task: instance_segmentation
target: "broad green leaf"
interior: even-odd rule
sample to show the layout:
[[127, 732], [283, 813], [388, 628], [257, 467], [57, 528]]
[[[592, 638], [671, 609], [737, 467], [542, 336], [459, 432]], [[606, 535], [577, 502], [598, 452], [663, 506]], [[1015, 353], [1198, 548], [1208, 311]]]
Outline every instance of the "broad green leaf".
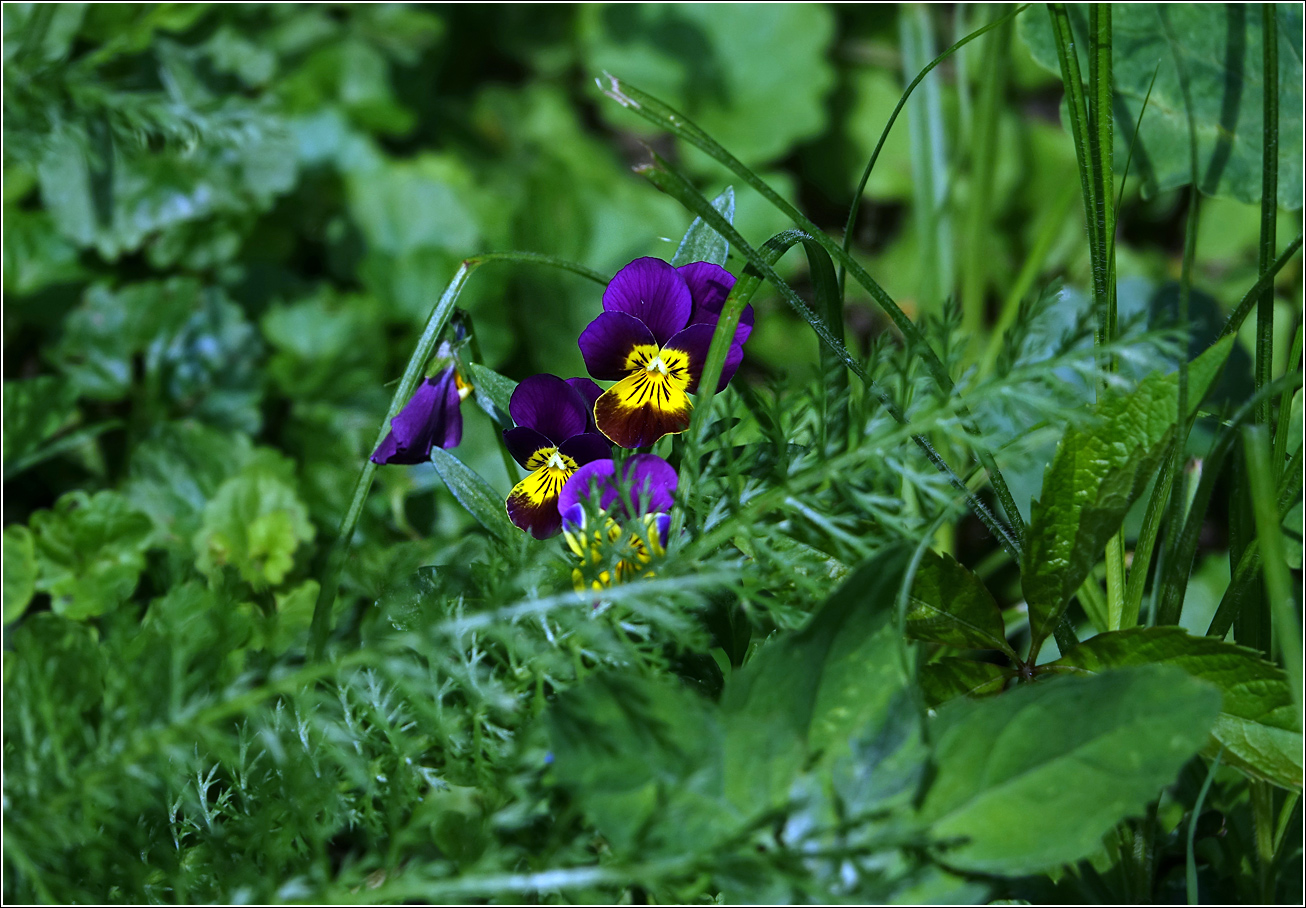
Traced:
[[1303, 777], [1301, 720], [1295, 711], [1286, 675], [1279, 667], [1265, 660], [1259, 652], [1214, 638], [1193, 636], [1180, 627], [1136, 628], [1097, 635], [1081, 644], [1053, 664], [1077, 671], [1098, 672], [1122, 667], [1162, 663], [1177, 666], [1194, 677], [1217, 686], [1223, 695], [1222, 707], [1205, 751], [1211, 757], [1223, 747], [1222, 762], [1285, 788], [1301, 790]]
[[899, 638], [892, 618], [907, 562], [907, 553], [895, 548], [873, 558], [854, 571], [801, 630], [759, 651], [727, 684], [721, 700], [725, 735], [726, 795], [732, 803], [751, 814], [782, 804], [810, 751], [830, 750], [834, 755], [845, 750], [851, 737], [882, 713], [905, 681]]
[[971, 697], [984, 696], [1000, 692], [1015, 673], [1013, 669], [990, 663], [951, 657], [920, 666], [918, 680], [927, 704], [934, 707], [953, 699], [965, 696]]
[[280, 584], [293, 567], [295, 554], [300, 544], [309, 542], [315, 537], [315, 529], [293, 484], [293, 465], [273, 452], [259, 452], [239, 474], [223, 482], [203, 509], [200, 528], [193, 540], [198, 569], [213, 576], [224, 566], [234, 567], [243, 579], [257, 589]]
[[313, 398], [339, 400], [382, 385], [381, 371], [385, 362], [385, 335], [381, 307], [374, 298], [364, 295], [339, 295], [323, 292], [318, 295], [287, 305], [278, 305], [266, 312], [261, 319], [262, 333], [274, 350], [267, 367], [268, 373], [287, 397], [298, 400]]
[[[1202, 4], [1166, 5], [1112, 3], [1113, 85], [1116, 101], [1116, 167], [1123, 167], [1132, 133], [1155, 72], [1156, 81], [1142, 119], [1132, 170], [1143, 177], [1146, 196], [1191, 183], [1189, 126], [1177, 55], [1181, 56], [1197, 134], [1199, 186], [1204, 193], [1258, 202], [1262, 188], [1263, 34], [1259, 8], [1240, 5]], [[1295, 210], [1301, 206], [1303, 145], [1302, 116], [1302, 13], [1300, 4], [1277, 4], [1280, 96], [1278, 205]], [[1036, 8], [1019, 17], [1018, 28], [1036, 61], [1059, 76], [1061, 72], [1047, 12]], [[1068, 9], [1081, 57], [1081, 72], [1087, 78], [1087, 6], [1070, 5]]]
[[503, 430], [512, 429], [514, 424], [509, 413], [509, 404], [517, 383], [510, 379], [478, 363], [468, 363], [467, 368], [471, 374], [467, 377], [471, 384], [477, 405]]
[[34, 538], [37, 572], [36, 589], [50, 594], [54, 612], [75, 620], [106, 614], [128, 599], [134, 591], [145, 564], [144, 554], [151, 541], [152, 527], [149, 517], [133, 508], [126, 498], [117, 492], [103, 491], [91, 496], [81, 490], [61, 496], [52, 510], [36, 512], [29, 521]]
[[724, 801], [721, 731], [712, 704], [678, 683], [606, 672], [560, 695], [543, 718], [552, 757], [548, 770], [556, 782], [566, 788], [618, 854], [646, 857], [649, 852], [679, 854], [709, 848], [734, 822], [734, 813]]
[[1101, 846], [1101, 836], [1125, 817], [1139, 813], [1203, 745], [1218, 715], [1221, 697], [1216, 689], [1168, 665], [1125, 669], [1087, 678], [1066, 678], [1022, 686], [998, 698], [955, 701], [941, 709], [931, 732], [937, 772], [921, 806], [920, 818], [931, 825], [932, 836], [944, 846], [940, 857], [948, 866], [979, 873], [1025, 875], [1086, 857]]
[[941, 643], [961, 649], [995, 649], [1014, 654], [1005, 638], [1005, 626], [998, 605], [982, 582], [972, 573], [949, 555], [927, 550], [917, 570], [911, 592], [905, 632], [911, 637]]
[[831, 783], [842, 804], [844, 816], [864, 816], [872, 812], [905, 807], [914, 801], [929, 764], [929, 753], [923, 739], [919, 710], [907, 686], [897, 686], [891, 701], [852, 740], [848, 752], [836, 760], [831, 767]]
[[8, 625], [23, 615], [34, 596], [37, 569], [33, 536], [26, 526], [17, 524], [3, 529], [3, 624]]
[[503, 541], [512, 542], [519, 538], [521, 533], [508, 518], [504, 499], [496, 493], [483, 478], [460, 461], [456, 456], [439, 447], [432, 449], [432, 462], [438, 474], [456, 500], [486, 529]]
[[[724, 266], [728, 257], [729, 242], [700, 218], [696, 217], [682, 238], [670, 263], [677, 267], [696, 262], [709, 262]], [[713, 200], [712, 204], [728, 222], [733, 223], [735, 210], [735, 199], [733, 187], [728, 187]]]
[[308, 580], [284, 593], [278, 593], [274, 595], [275, 609], [271, 614], [260, 616], [255, 633], [253, 647], [266, 649], [275, 655], [282, 655], [301, 638], [306, 638], [311, 622], [315, 604], [319, 591], [319, 583], [315, 580]]
[[[798, 142], [821, 133], [827, 117], [824, 97], [835, 81], [828, 55], [835, 24], [830, 10], [814, 5], [764, 4], [639, 4], [581, 7], [580, 36], [586, 71], [596, 74], [605, 71], [642, 86], [682, 110], [741, 158], [757, 165], [778, 158]], [[599, 108], [606, 117], [616, 111]]]
[[[1048, 637], [1072, 597], [1101, 555], [1107, 541], [1120, 527], [1133, 501], [1140, 495], [1159, 466], [1178, 415], [1178, 374], [1151, 374], [1127, 395], [1108, 397], [1096, 406], [1096, 422], [1084, 428], [1071, 428], [1065, 434], [1044, 474], [1041, 497], [1032, 504], [1026, 555], [1022, 569], [1022, 584], [1029, 607], [1032, 634], [1036, 645]], [[1232, 345], [1226, 337], [1193, 361], [1189, 369], [1189, 410], [1195, 410], [1220, 371]]]
[[11, 476], [15, 463], [32, 458], [43, 444], [75, 419], [76, 388], [70, 383], [56, 376], [41, 376], [25, 380], [6, 380], [3, 385], [4, 430], [3, 435], [3, 457], [5, 464], [6, 479]]

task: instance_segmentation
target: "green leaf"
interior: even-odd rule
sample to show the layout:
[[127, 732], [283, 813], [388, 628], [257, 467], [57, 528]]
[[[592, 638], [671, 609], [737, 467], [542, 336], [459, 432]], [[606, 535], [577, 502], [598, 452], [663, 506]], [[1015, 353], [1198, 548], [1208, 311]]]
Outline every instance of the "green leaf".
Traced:
[[1098, 635], [1076, 647], [1052, 665], [1093, 673], [1122, 667], [1162, 663], [1177, 666], [1192, 676], [1217, 686], [1223, 695], [1222, 707], [1204, 752], [1211, 757], [1223, 747], [1223, 761], [1247, 774], [1289, 789], [1301, 790], [1303, 778], [1301, 721], [1295, 710], [1286, 674], [1277, 666], [1265, 660], [1259, 652], [1214, 638], [1193, 636], [1180, 627], [1139, 627]]
[[13, 525], [3, 529], [3, 624], [8, 625], [23, 615], [34, 596], [37, 570], [33, 535], [25, 525]]
[[293, 481], [293, 464], [273, 452], [259, 452], [239, 474], [223, 482], [203, 510], [200, 528], [193, 540], [199, 570], [212, 576], [228, 565], [236, 569], [244, 580], [257, 589], [280, 584], [291, 570], [298, 546], [314, 539], [315, 529], [309, 519], [307, 509], [296, 493]]
[[581, 6], [579, 27], [586, 72], [609, 72], [643, 86], [682, 110], [742, 158], [758, 165], [780, 157], [801, 140], [821, 134], [827, 115], [823, 98], [835, 82], [828, 50], [835, 28], [832, 13], [821, 6], [784, 4], [741, 6], [728, 4]]
[[[1022, 585], [1028, 603], [1033, 640], [1036, 647], [1052, 632], [1068, 603], [1101, 556], [1107, 540], [1119, 529], [1129, 508], [1159, 467], [1178, 415], [1178, 375], [1154, 373], [1143, 380], [1132, 393], [1107, 398], [1098, 404], [1092, 426], [1068, 429], [1044, 475], [1041, 497], [1032, 504], [1028, 546], [1022, 569]], [[1194, 411], [1216, 378], [1232, 346], [1226, 337], [1194, 360], [1189, 369], [1189, 400]]]
[[940, 709], [932, 731], [937, 771], [919, 814], [940, 843], [956, 842], [941, 853], [945, 865], [978, 873], [1025, 875], [1086, 857], [1101, 847], [1101, 836], [1122, 819], [1141, 812], [1204, 743], [1220, 709], [1219, 691], [1170, 666], [1147, 666], [1085, 678], [1066, 678], [1020, 687], [998, 698], [956, 701]]
[[962, 696], [977, 697], [998, 693], [1015, 674], [1013, 669], [990, 663], [950, 657], [921, 666], [919, 670], [919, 683], [928, 706], [933, 707]]
[[721, 700], [725, 734], [726, 795], [738, 808], [750, 814], [785, 803], [791, 784], [812, 751], [828, 750], [836, 754], [846, 750], [850, 737], [884, 712], [893, 696], [906, 682], [898, 636], [892, 617], [908, 559], [906, 551], [894, 548], [865, 562], [831, 595], [803, 629], [759, 651], [727, 684]]
[[514, 428], [514, 423], [509, 414], [509, 402], [518, 383], [478, 363], [467, 363], [467, 368], [470, 373], [469, 377], [475, 399], [478, 405], [503, 430]]
[[1005, 626], [998, 605], [982, 582], [972, 573], [949, 555], [927, 550], [918, 568], [911, 591], [905, 631], [909, 637], [941, 643], [961, 649], [979, 648], [1000, 650], [1016, 657], [1005, 637]]
[[307, 580], [285, 593], [278, 593], [274, 595], [275, 608], [273, 612], [262, 619], [256, 631], [253, 647], [265, 649], [275, 655], [282, 655], [302, 638], [306, 638], [311, 622], [315, 604], [319, 591], [319, 583], [315, 580]]
[[[1134, 151], [1134, 170], [1143, 176], [1145, 196], [1191, 183], [1189, 128], [1176, 52], [1182, 55], [1197, 135], [1199, 186], [1205, 194], [1256, 202], [1260, 199], [1262, 182], [1262, 22], [1255, 8], [1209, 4], [1166, 5], [1163, 19], [1160, 4], [1113, 4], [1113, 85], [1115, 90], [1116, 160], [1121, 167], [1154, 72], [1156, 80]], [[1278, 205], [1295, 210], [1301, 206], [1303, 146], [1302, 117], [1302, 10], [1298, 4], [1278, 4], [1280, 90]], [[1054, 73], [1061, 73], [1047, 15], [1022, 15], [1017, 27], [1036, 61]], [[1081, 59], [1081, 73], [1087, 74], [1087, 6], [1068, 7]]]
[[617, 853], [643, 857], [650, 853], [684, 854], [691, 845], [697, 852], [711, 847], [734, 818], [724, 799], [721, 731], [711, 703], [674, 682], [606, 673], [560, 695], [543, 718], [552, 757], [549, 772], [555, 781], [568, 790]]
[[3, 387], [4, 429], [3, 434], [3, 455], [7, 479], [12, 475], [11, 471], [16, 461], [23, 461], [33, 457], [46, 442], [75, 419], [76, 390], [69, 382], [54, 376], [40, 376], [25, 380], [5, 380]]
[[[677, 267], [696, 262], [710, 262], [724, 267], [728, 258], [729, 242], [700, 217], [696, 217], [691, 223], [671, 260], [671, 264]], [[733, 223], [735, 210], [735, 199], [733, 187], [728, 187], [712, 201], [712, 205], [728, 222]]]
[[462, 463], [456, 456], [441, 448], [433, 448], [432, 453], [432, 462], [438, 474], [456, 500], [486, 529], [503, 541], [511, 543], [518, 539], [521, 533], [510, 521], [506, 511], [505, 502], [481, 476]]
[[151, 541], [152, 526], [148, 517], [133, 508], [123, 495], [112, 491], [103, 491], [91, 496], [81, 490], [61, 496], [52, 510], [36, 512], [29, 521], [34, 538], [37, 570], [36, 589], [49, 593], [54, 611], [75, 620], [106, 614], [126, 601], [134, 591], [145, 564], [144, 554]]

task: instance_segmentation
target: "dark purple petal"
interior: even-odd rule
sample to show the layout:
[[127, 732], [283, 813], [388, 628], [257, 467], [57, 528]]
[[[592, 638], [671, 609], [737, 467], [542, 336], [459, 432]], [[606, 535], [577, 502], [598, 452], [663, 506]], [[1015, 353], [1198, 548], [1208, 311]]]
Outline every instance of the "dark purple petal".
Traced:
[[667, 262], [651, 257], [644, 257], [633, 261], [618, 272], [603, 293], [603, 304], [605, 312], [621, 312], [637, 318], [646, 325], [660, 345], [688, 324], [693, 305], [689, 290], [679, 272]]
[[552, 447], [556, 447], [548, 438], [536, 430], [523, 426], [519, 426], [503, 432], [504, 440], [509, 452], [518, 463], [525, 467], [532, 456], [541, 449]]
[[[689, 324], [709, 324], [715, 326], [719, 318], [725, 301], [736, 280], [734, 276], [719, 266], [704, 261], [683, 266], [678, 269], [690, 290], [693, 302]], [[735, 331], [734, 344], [743, 345], [751, 333], [755, 317], [753, 308], [750, 304], [743, 311]]]
[[[690, 394], [696, 392], [715, 329], [712, 325], [698, 324], [691, 325], [677, 334], [666, 343], [664, 349], [670, 351], [682, 351], [688, 358], [689, 384], [687, 390]], [[724, 388], [724, 382], [717, 389]]]
[[577, 342], [591, 376], [606, 381], [617, 381], [629, 374], [627, 364], [632, 353], [642, 347], [654, 352], [658, 345], [650, 329], [637, 318], [623, 313], [605, 312], [596, 317], [582, 332]]
[[656, 517], [655, 525], [658, 536], [659, 543], [664, 551], [666, 550], [669, 534], [669, 530], [671, 519], [669, 514], [661, 514]]
[[721, 377], [718, 386], [718, 392], [725, 389], [737, 370], [743, 359], [743, 350], [741, 344], [735, 343], [730, 347], [723, 365]]
[[564, 441], [558, 448], [560, 453], [570, 458], [578, 465], [584, 465], [597, 460], [612, 458], [612, 446], [607, 438], [596, 432], [586, 432], [572, 437]]
[[559, 377], [546, 373], [532, 376], [519, 383], [510, 399], [509, 412], [516, 425], [535, 429], [555, 444], [588, 429], [590, 409], [579, 393]]
[[[652, 454], [641, 454], [630, 458], [623, 467], [623, 484], [629, 491], [630, 497], [636, 508], [636, 516], [664, 511], [671, 507], [678, 480], [675, 470], [664, 459]], [[596, 492], [599, 496], [598, 503], [600, 510], [626, 516], [621, 490], [614, 480], [615, 466], [612, 460], [598, 460], [583, 466], [572, 475], [563, 487], [558, 499], [560, 514], [568, 514], [574, 524], [575, 508], [585, 499], [591, 499]]]
[[596, 431], [593, 418], [593, 407], [599, 396], [603, 393], [603, 389], [591, 379], [581, 377], [566, 379], [567, 384], [579, 393], [586, 403], [589, 411], [589, 424], [588, 431]]
[[391, 429], [371, 457], [372, 461], [379, 464], [417, 464], [429, 461], [432, 447], [452, 448], [461, 442], [463, 424], [459, 405], [461, 400], [456, 384], [454, 370], [450, 367], [435, 378], [426, 378], [405, 406], [391, 421]]

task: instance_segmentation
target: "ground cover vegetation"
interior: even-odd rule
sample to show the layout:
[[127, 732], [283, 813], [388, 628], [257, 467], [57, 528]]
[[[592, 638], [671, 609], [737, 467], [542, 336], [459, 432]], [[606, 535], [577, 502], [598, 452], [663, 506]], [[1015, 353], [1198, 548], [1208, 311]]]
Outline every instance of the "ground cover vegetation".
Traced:
[[531, 6], [6, 4], [3, 11], [4, 139], [4, 899], [15, 902], [1285, 902], [1302, 900], [1302, 15], [1300, 5], [635, 5]]

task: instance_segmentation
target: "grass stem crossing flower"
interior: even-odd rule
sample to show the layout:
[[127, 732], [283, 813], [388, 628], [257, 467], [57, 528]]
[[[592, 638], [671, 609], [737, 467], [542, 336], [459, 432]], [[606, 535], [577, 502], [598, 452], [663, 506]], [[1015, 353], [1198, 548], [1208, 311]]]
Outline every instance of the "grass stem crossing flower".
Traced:
[[432, 447], [453, 448], [461, 442], [463, 427], [460, 403], [471, 392], [471, 386], [464, 382], [454, 366], [449, 366], [435, 376], [424, 379], [410, 400], [391, 421], [391, 429], [371, 456], [373, 463], [413, 465], [430, 461]]

